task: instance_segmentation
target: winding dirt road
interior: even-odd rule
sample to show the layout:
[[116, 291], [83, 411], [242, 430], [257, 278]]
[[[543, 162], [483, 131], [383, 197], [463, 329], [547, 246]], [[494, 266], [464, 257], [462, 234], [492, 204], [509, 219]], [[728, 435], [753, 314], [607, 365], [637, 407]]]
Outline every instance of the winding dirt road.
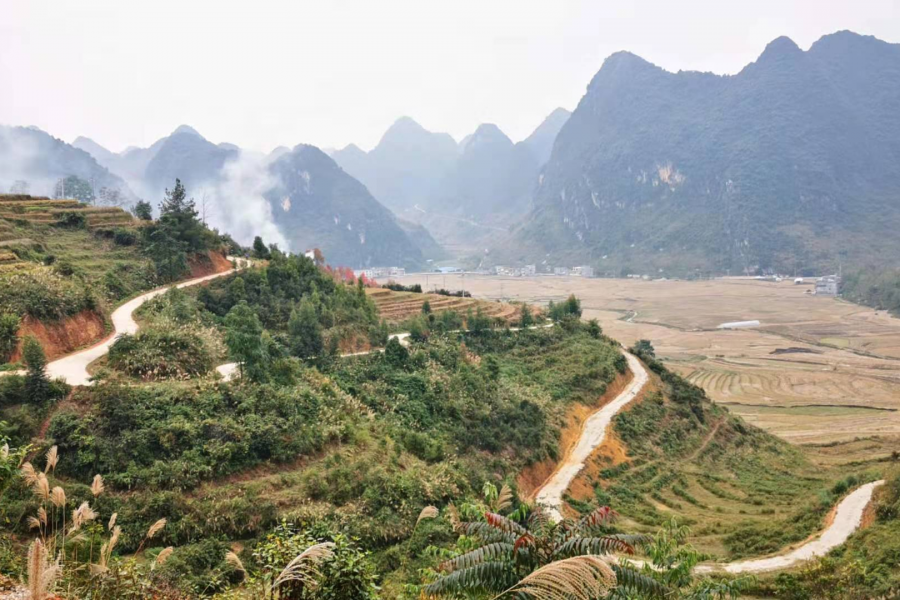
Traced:
[[[47, 366], [47, 373], [52, 378], [62, 378], [69, 384], [75, 386], [79, 385], [84, 386], [91, 385], [90, 375], [87, 370], [89, 364], [108, 353], [109, 349], [119, 336], [126, 334], [135, 334], [139, 327], [133, 316], [134, 311], [146, 302], [164, 293], [173, 287], [180, 288], [188, 287], [228, 275], [245, 266], [239, 264], [238, 269], [234, 269], [185, 281], [181, 283], [157, 289], [138, 296], [118, 307], [112, 314], [113, 333], [104, 340], [96, 345], [86, 349], [66, 356], [51, 362]], [[231, 256], [228, 260], [234, 260]]]
[[585, 421], [579, 440], [553, 474], [543, 485], [536, 496], [536, 502], [546, 507], [552, 520], [558, 522], [562, 520], [562, 497], [569, 486], [583, 468], [588, 458], [605, 439], [608, 426], [615, 415], [636, 397], [648, 380], [648, 374], [639, 360], [629, 353], [624, 352], [628, 365], [634, 376], [628, 386], [613, 400], [595, 412]]
[[838, 504], [833, 521], [816, 539], [807, 542], [792, 550], [771, 557], [739, 561], [721, 565], [700, 565], [695, 569], [699, 572], [713, 572], [720, 570], [734, 574], [764, 572], [785, 569], [805, 561], [826, 555], [829, 551], [845, 542], [860, 526], [864, 512], [876, 488], [883, 484], [883, 480], [862, 485], [848, 495]]
[[[582, 469], [590, 456], [602, 443], [613, 417], [634, 399], [648, 381], [648, 374], [642, 363], [630, 353], [624, 353], [634, 377], [628, 386], [613, 400], [592, 414], [585, 422], [578, 442], [536, 494], [536, 502], [546, 507], [551, 519], [556, 522], [562, 521], [563, 495]], [[709, 573], [723, 571], [734, 574], [753, 573], [785, 569], [807, 560], [825, 555], [834, 548], [844, 543], [860, 526], [865, 508], [869, 503], [876, 488], [885, 482], [883, 480], [862, 485], [844, 498], [837, 506], [833, 520], [819, 536], [791, 550], [769, 557], [739, 561], [723, 564], [707, 564], [696, 566], [697, 573]], [[630, 561], [634, 564], [643, 564], [638, 561]]]

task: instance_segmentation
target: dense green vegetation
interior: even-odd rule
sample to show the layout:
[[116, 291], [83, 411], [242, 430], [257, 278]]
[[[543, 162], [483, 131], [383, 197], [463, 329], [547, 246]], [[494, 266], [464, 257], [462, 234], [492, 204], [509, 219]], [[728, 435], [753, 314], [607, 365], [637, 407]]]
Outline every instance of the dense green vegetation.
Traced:
[[[234, 248], [233, 240], [207, 228], [199, 221], [193, 201], [178, 180], [160, 207], [161, 212], [159, 221], [136, 221], [119, 209], [96, 209], [98, 213], [71, 200], [51, 200], [24, 196], [0, 202], [0, 242], [15, 260], [11, 263], [0, 264], [0, 360], [5, 362], [18, 345], [18, 328], [28, 319], [52, 324], [85, 311], [105, 318], [112, 306], [129, 297], [163, 283], [187, 276], [192, 266], [202, 266], [210, 261], [209, 252], [221, 252]], [[160, 322], [136, 339], [125, 339], [117, 348], [117, 357], [124, 370], [141, 377], [150, 376], [154, 362], [171, 353], [174, 360], [182, 363], [186, 358], [173, 356], [180, 353], [200, 353], [199, 365], [181, 373], [177, 368], [171, 372], [163, 364], [160, 376], [182, 376], [209, 370], [217, 350], [204, 343], [194, 352], [196, 329], [167, 327]], [[53, 213], [56, 220], [13, 218], [21, 213], [26, 218], [31, 208], [44, 212], [47, 203], [51, 206], [73, 204], [78, 211]], [[143, 202], [138, 208], [144, 217], [149, 204]], [[102, 220], [93, 223], [96, 214]]]
[[155, 379], [184, 379], [209, 373], [221, 360], [223, 345], [218, 332], [212, 329], [160, 319], [148, 324], [136, 334], [120, 336], [110, 348], [108, 360], [109, 366], [128, 375], [146, 380]]
[[900, 316], [900, 270], [894, 269], [862, 269], [844, 275], [841, 282], [841, 294], [846, 299], [882, 310], [887, 310], [896, 316]]
[[[228, 577], [223, 554], [202, 568], [187, 566], [202, 540], [252, 539], [272, 530], [280, 516], [287, 517], [302, 536], [315, 523], [318, 539], [350, 539], [375, 554], [363, 560], [397, 596], [404, 582], [416, 577], [417, 554], [406, 548], [418, 514], [427, 504], [444, 504], [481, 488], [483, 481], [511, 481], [526, 464], [558, 455], [558, 428], [568, 402], [594, 399], [625, 366], [615, 344], [570, 319], [564, 327], [517, 332], [491, 329], [489, 322], [468, 334], [434, 334], [408, 348], [393, 341], [385, 352], [347, 359], [328, 358], [346, 336], [384, 334], [371, 301], [360, 287], [338, 283], [306, 258], [273, 252], [269, 264], [216, 281], [198, 290], [170, 292], [147, 304], [139, 316], [146, 328], [111, 353], [108, 368], [139, 363], [162, 327], [202, 327], [218, 332], [227, 342], [237, 328], [244, 342], [255, 336], [260, 353], [257, 373], [226, 384], [211, 379], [126, 386], [105, 375], [95, 387], [78, 390], [70, 403], [54, 412], [44, 444], [55, 443], [62, 458], [53, 475], [68, 486], [102, 473], [109, 492], [101, 503], [105, 512], [117, 512], [123, 529], [117, 546], [122, 553], [136, 550], [147, 528], [162, 517], [168, 521], [155, 543], [177, 546], [171, 563], [158, 577], [182, 564], [184, 585], [196, 591], [198, 579]], [[8, 493], [9, 513], [33, 510], [28, 491], [14, 486]], [[259, 324], [254, 335], [232, 317], [238, 310]], [[321, 334], [324, 356], [310, 357], [306, 343]], [[260, 475], [245, 482], [228, 483], [228, 478], [256, 467]], [[448, 538], [446, 532], [420, 541], [425, 544]], [[246, 563], [266, 570], [248, 554]], [[176, 351], [168, 359], [183, 366]], [[266, 475], [278, 464], [278, 475]]]
[[[848, 488], [867, 476], [839, 482], [835, 473], [815, 473], [799, 451], [734, 418], [656, 360], [651, 343], [642, 340], [633, 349], [653, 370], [655, 390], [615, 418], [614, 431], [628, 449], [628, 461], [605, 465], [588, 501], [570, 500], [586, 519], [554, 526], [520, 499], [515, 478], [529, 465], [559, 458], [560, 429], [574, 403], [594, 404], [628, 364], [616, 343], [604, 336], [597, 322], [581, 322], [581, 304], [574, 296], [546, 311], [555, 326], [512, 331], [480, 312], [436, 314], [425, 306], [413, 320], [408, 346], [389, 336], [363, 286], [345, 282], [309, 259], [269, 248], [268, 261], [196, 288], [170, 291], [147, 303], [139, 313], [141, 332], [118, 340], [92, 387], [79, 388], [62, 404], [66, 389], [46, 379], [40, 345], [26, 344], [27, 375], [0, 378], [4, 425], [0, 435], [18, 449], [32, 442], [52, 467], [5, 479], [0, 518], [0, 571], [16, 574], [24, 569], [16, 540], [27, 537], [36, 519], [42, 544], [72, 564], [62, 575], [77, 597], [116, 598], [219, 596], [223, 598], [257, 597], [276, 586], [281, 598], [415, 598], [421, 590], [470, 590], [477, 599], [587, 553], [636, 550], [650, 557], [660, 570], [599, 567], [595, 575], [609, 583], [616, 574], [620, 594], [648, 598], [665, 590], [677, 597], [723, 597], [747, 583], [693, 578], [689, 568], [705, 555], [686, 545], [686, 529], [671, 522], [672, 515], [695, 527], [703, 545], [733, 556], [770, 552], [818, 528], [825, 510]], [[504, 564], [474, 579], [446, 570], [447, 560], [476, 567], [489, 554]], [[286, 580], [282, 569], [307, 548], [315, 548], [315, 567]], [[225, 382], [211, 371], [228, 356], [241, 363], [238, 377]], [[84, 533], [62, 542], [62, 519], [73, 511]], [[363, 343], [385, 350], [346, 358], [338, 355]], [[527, 327], [543, 318], [522, 305], [518, 320]], [[618, 524], [589, 515], [608, 514], [612, 505], [623, 515]], [[504, 549], [486, 527], [503, 533]], [[95, 564], [93, 577], [86, 577], [88, 561]], [[104, 544], [115, 552], [95, 553]], [[103, 525], [115, 513], [116, 525]]]

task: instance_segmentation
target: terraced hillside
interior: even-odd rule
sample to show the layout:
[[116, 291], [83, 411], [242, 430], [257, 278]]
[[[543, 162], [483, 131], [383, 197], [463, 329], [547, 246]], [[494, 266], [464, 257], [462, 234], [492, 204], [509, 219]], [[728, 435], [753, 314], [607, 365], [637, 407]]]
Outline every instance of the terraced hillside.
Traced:
[[475, 311], [480, 307], [486, 316], [497, 318], [510, 323], [517, 319], [521, 309], [515, 305], [472, 298], [468, 298], [425, 293], [405, 292], [400, 292], [382, 288], [370, 288], [366, 291], [374, 301], [381, 317], [390, 323], [398, 323], [421, 313], [423, 302], [428, 301], [432, 311], [436, 313], [452, 310], [464, 315], [469, 310]]
[[21, 256], [31, 250], [39, 250], [41, 244], [34, 239], [49, 239], [42, 227], [57, 227], [69, 229], [85, 229], [92, 232], [105, 229], [123, 228], [134, 229], [139, 223], [131, 214], [117, 207], [105, 206], [91, 206], [75, 200], [64, 199], [56, 200], [40, 196], [31, 196], [23, 194], [0, 194], [0, 267], [6, 268], [16, 265], [22, 266]]
[[88, 229], [123, 226], [132, 228], [137, 222], [131, 214], [118, 207], [104, 207], [87, 205], [72, 199], [54, 199], [24, 195], [0, 194], [0, 219], [17, 223], [50, 225], [63, 224], [74, 215], [76, 220], [83, 217]]

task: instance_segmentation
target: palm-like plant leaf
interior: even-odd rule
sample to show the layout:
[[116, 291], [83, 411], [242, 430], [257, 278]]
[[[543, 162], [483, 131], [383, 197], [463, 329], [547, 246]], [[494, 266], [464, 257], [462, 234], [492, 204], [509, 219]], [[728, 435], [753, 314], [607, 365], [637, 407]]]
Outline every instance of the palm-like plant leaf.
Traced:
[[493, 561], [480, 563], [467, 568], [457, 570], [443, 577], [424, 587], [423, 592], [425, 596], [430, 598], [453, 594], [460, 592], [492, 592], [496, 593], [509, 588], [518, 582], [518, 578], [508, 562]]
[[502, 542], [487, 544], [441, 563], [440, 569], [448, 573], [462, 569], [468, 568], [487, 562], [498, 562], [504, 560], [512, 560], [515, 549], [513, 545]]
[[499, 530], [507, 532], [515, 533], [519, 535], [525, 534], [527, 530], [516, 522], [508, 518], [493, 512], [486, 512], [484, 515], [487, 523], [492, 527]]
[[486, 543], [495, 542], [506, 542], [514, 545], [519, 536], [516, 533], [508, 532], [492, 527], [489, 523], [477, 521], [475, 522], [463, 522], [458, 525], [457, 530], [461, 533], [471, 537], [476, 536]]
[[584, 531], [596, 527], [609, 524], [618, 517], [618, 513], [608, 506], [601, 506], [591, 512], [580, 519], [575, 527], [576, 531]]
[[559, 545], [554, 552], [554, 556], [559, 557], [569, 557], [585, 555], [602, 555], [615, 552], [629, 554], [634, 554], [634, 546], [627, 541], [617, 536], [604, 536], [600, 537], [577, 537], [569, 540]]
[[616, 564], [612, 564], [612, 568], [616, 574], [618, 587], [620, 589], [633, 591], [646, 596], [661, 597], [665, 596], [669, 591], [665, 586], [654, 579], [637, 571], [632, 568]]

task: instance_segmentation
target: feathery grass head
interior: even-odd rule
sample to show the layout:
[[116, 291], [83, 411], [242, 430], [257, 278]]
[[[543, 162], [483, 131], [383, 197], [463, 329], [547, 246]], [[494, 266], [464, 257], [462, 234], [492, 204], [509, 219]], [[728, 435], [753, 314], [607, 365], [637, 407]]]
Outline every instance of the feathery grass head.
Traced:
[[50, 485], [45, 473], [38, 473], [34, 486], [34, 493], [41, 499], [45, 501], [50, 500]]
[[25, 481], [28, 486], [34, 485], [37, 480], [37, 473], [34, 467], [31, 462], [26, 462], [20, 467], [20, 472]]
[[513, 494], [511, 488], [506, 484], [503, 485], [497, 497], [494, 512], [499, 512], [508, 509], [512, 504]]
[[46, 454], [46, 463], [44, 473], [47, 473], [53, 469], [54, 471], [59, 459], [58, 452], [58, 447], [55, 445], [50, 448]]
[[51, 496], [51, 502], [58, 508], [64, 507], [66, 503], [66, 495], [64, 489], [61, 487], [57, 486], [52, 489]]
[[1, 447], [0, 448], [0, 460], [4, 460], [5, 461], [9, 456], [9, 451], [10, 449], [8, 443], [6, 443]]
[[47, 548], [40, 539], [35, 539], [29, 547], [28, 556], [28, 589], [32, 600], [44, 600], [53, 588], [60, 570], [59, 561], [49, 561]]
[[416, 527], [423, 520], [427, 519], [431, 519], [435, 518], [439, 516], [439, 511], [436, 507], [432, 506], [425, 506], [421, 511], [418, 517], [416, 523]]
[[606, 596], [611, 589], [615, 588], [617, 582], [615, 573], [602, 557], [591, 555], [583, 555], [553, 562], [531, 573], [514, 586], [496, 596], [492, 600], [525, 596], [534, 600], [592, 600]]
[[70, 532], [76, 531], [81, 527], [88, 522], [93, 520], [97, 517], [97, 513], [92, 510], [87, 502], [85, 500], [77, 509], [73, 510], [72, 519], [72, 527]]
[[[153, 568], [163, 565], [168, 559], [174, 551], [173, 547], [169, 546], [160, 551], [157, 555], [155, 561], [154, 559]], [[226, 559], [227, 561], [227, 554]]]
[[315, 578], [318, 573], [318, 565], [322, 562], [329, 559], [333, 556], [333, 549], [335, 545], [333, 542], [325, 542], [310, 546], [291, 561], [283, 570], [271, 585], [273, 590], [277, 588], [282, 584], [291, 581], [301, 582], [310, 587], [315, 586]]
[[245, 574], [246, 570], [242, 562], [236, 553], [232, 551], [228, 551], [225, 557], [225, 561], [232, 566], [235, 570], [239, 571], [243, 574]]
[[112, 530], [115, 525], [117, 518], [117, 514], [115, 511], [111, 516], [108, 523], [108, 530]]
[[95, 474], [91, 487], [92, 496], [96, 497], [102, 493], [105, 488], [101, 474]]
[[146, 537], [148, 539], [153, 539], [165, 526], [167, 522], [166, 518], [161, 518], [152, 525], [148, 530]]

